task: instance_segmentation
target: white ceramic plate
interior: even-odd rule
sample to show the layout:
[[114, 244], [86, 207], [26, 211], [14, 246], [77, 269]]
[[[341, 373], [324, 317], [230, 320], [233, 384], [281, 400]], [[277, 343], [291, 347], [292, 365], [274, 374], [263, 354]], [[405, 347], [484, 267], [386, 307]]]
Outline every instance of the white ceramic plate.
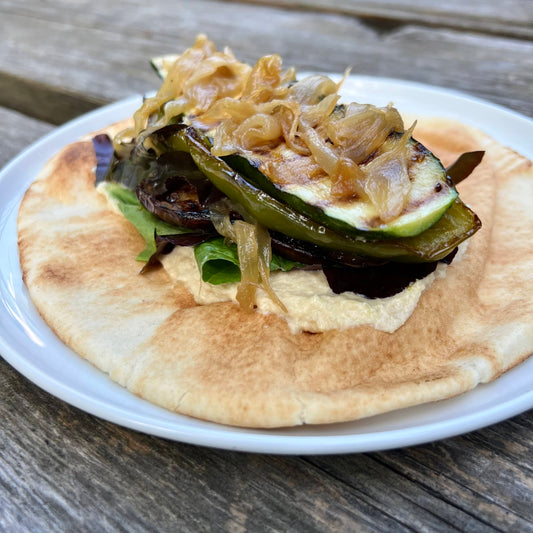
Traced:
[[[115, 423], [150, 434], [185, 442], [228, 449], [256, 452], [294, 454], [338, 453], [372, 451], [423, 443], [460, 434], [498, 422], [533, 407], [533, 357], [495, 381], [453, 399], [402, 410], [350, 423], [268, 430], [256, 430], [227, 427], [174, 414], [140, 399], [114, 383], [104, 374], [80, 358], [58, 339], [38, 315], [21, 280], [16, 234], [16, 216], [22, 195], [48, 158], [66, 144], [90, 132], [131, 115], [142, 101], [138, 96], [102, 108], [64, 125], [25, 150], [0, 172], [0, 354], [26, 377], [50, 393], [83, 410]], [[451, 91], [402, 81], [354, 76], [345, 81], [343, 92], [348, 100], [386, 105], [391, 100], [402, 111], [419, 115], [435, 115], [455, 118], [484, 130], [502, 143], [533, 159], [533, 121], [501, 107]]]

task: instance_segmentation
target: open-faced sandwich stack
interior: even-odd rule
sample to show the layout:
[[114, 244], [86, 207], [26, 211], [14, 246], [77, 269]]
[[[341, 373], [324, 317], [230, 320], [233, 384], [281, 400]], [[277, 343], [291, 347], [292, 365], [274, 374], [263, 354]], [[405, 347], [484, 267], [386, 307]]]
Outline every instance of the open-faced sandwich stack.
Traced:
[[319, 74], [299, 79], [293, 69], [283, 70], [279, 56], [264, 56], [252, 67], [237, 60], [229, 50], [219, 51], [202, 35], [192, 47], [179, 56], [157, 58], [152, 64], [164, 80], [156, 95], [146, 99], [131, 119], [64, 148], [47, 165], [24, 197], [19, 214], [19, 247], [24, 280], [40, 313], [66, 344], [136, 394], [173, 411], [222, 423], [258, 428], [346, 421], [456, 395], [493, 379], [531, 354], [533, 343], [533, 304], [530, 296], [533, 262], [531, 245], [533, 174], [531, 162], [468, 126], [442, 119], [422, 119], [407, 125], [392, 104], [384, 107], [342, 101], [342, 84]]

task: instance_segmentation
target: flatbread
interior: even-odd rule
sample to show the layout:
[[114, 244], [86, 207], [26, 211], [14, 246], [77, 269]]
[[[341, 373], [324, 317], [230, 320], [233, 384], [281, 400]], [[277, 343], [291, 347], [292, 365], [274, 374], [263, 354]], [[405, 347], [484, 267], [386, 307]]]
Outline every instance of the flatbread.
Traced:
[[531, 244], [533, 221], [533, 163], [476, 130], [444, 119], [419, 120], [415, 136], [449, 165], [462, 151], [486, 150], [486, 158], [470, 178], [459, 185], [462, 199], [478, 213], [484, 227], [471, 239], [462, 259], [451, 264], [444, 279], [438, 279], [422, 296], [412, 317], [392, 335], [367, 326], [315, 334], [292, 334], [284, 320], [273, 315], [247, 314], [230, 302], [200, 307], [183, 287], [173, 286], [162, 268], [141, 276], [135, 257], [145, 244], [127, 220], [109, 210], [104, 199], [95, 192], [93, 168], [96, 162], [90, 139], [67, 146], [46, 165], [23, 199], [18, 218], [20, 259], [25, 283], [39, 312], [63, 342], [133, 393], [173, 411], [224, 424], [254, 427], [271, 427], [346, 421], [454, 396], [494, 379], [529, 356], [533, 350], [533, 248]]

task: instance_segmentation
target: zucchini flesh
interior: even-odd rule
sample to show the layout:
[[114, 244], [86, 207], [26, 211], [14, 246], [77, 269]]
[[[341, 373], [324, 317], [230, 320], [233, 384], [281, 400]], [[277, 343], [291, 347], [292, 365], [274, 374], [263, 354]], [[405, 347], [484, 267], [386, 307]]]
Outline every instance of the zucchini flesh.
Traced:
[[275, 198], [287, 204], [317, 222], [335, 231], [354, 236], [363, 236], [369, 239], [393, 237], [411, 237], [421, 233], [436, 223], [452, 204], [458, 195], [454, 185], [447, 177], [445, 169], [437, 158], [414, 139], [410, 139], [408, 146], [410, 154], [409, 173], [411, 188], [404, 210], [399, 216], [388, 222], [381, 221], [376, 209], [369, 200], [358, 198], [347, 200], [336, 200], [331, 197], [331, 179], [327, 176], [306, 181], [299, 179], [286, 183], [276, 183], [262, 172], [270, 159], [302, 157], [286, 150], [270, 154], [266, 152], [249, 159], [241, 155], [233, 155], [223, 158], [230, 166], [245, 176], [249, 181]]
[[160, 78], [164, 80], [167, 76], [170, 68], [178, 58], [180, 55], [172, 54], [167, 55], [155, 57], [150, 60], [150, 64]]
[[170, 142], [174, 149], [189, 151], [199, 170], [220, 190], [239, 205], [256, 220], [271, 230], [280, 232], [297, 239], [304, 240], [323, 247], [350, 252], [358, 255], [402, 262], [426, 262], [441, 260], [450, 253], [462, 242], [472, 235], [480, 228], [481, 224], [477, 216], [457, 197], [439, 220], [429, 228], [418, 235], [410, 237], [368, 239], [361, 236], [356, 237], [332, 230], [314, 221], [285, 203], [281, 202], [250, 182], [221, 159], [212, 155], [204, 139], [192, 128], [188, 127], [181, 130]]

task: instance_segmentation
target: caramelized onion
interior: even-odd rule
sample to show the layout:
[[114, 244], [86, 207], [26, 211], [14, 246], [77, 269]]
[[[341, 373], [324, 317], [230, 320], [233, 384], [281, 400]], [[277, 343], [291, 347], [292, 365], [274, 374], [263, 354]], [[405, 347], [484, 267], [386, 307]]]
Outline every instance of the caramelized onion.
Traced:
[[238, 146], [246, 150], [251, 150], [258, 147], [264, 148], [268, 148], [269, 143], [278, 139], [282, 133], [279, 122], [274, 116], [260, 113], [247, 118], [235, 131], [234, 134]]
[[311, 75], [297, 82], [290, 88], [288, 97], [291, 99], [296, 101], [303, 105], [316, 105], [325, 97], [331, 94], [336, 94], [338, 89], [337, 84], [327, 77], [322, 75]]
[[229, 216], [229, 210], [222, 202], [211, 206], [211, 218], [214, 226], [218, 233], [235, 243], [237, 247], [241, 276], [241, 280], [238, 287], [236, 298], [242, 308], [251, 312], [255, 306], [257, 288], [262, 288], [276, 305], [286, 313], [287, 309], [272, 289], [270, 282], [271, 243], [269, 234], [267, 229], [260, 225], [238, 220], [232, 223]]
[[[312, 75], [295, 82], [295, 69], [283, 71], [281, 59], [277, 54], [260, 58], [253, 67], [236, 60], [231, 50], [217, 51], [213, 43], [200, 34], [192, 47], [176, 58], [156, 96], [146, 99], [134, 116], [134, 128], [122, 132], [116, 140], [119, 144], [124, 137], [139, 136], [141, 132], [165, 125], [174, 117], [183, 115], [183, 120], [206, 133], [212, 139], [212, 153], [220, 157], [238, 153], [252, 158], [255, 151], [278, 150], [277, 159], [265, 165], [271, 179], [287, 183], [329, 176], [332, 197], [370, 201], [383, 221], [388, 222], [400, 215], [405, 206], [411, 187], [408, 174], [407, 145], [412, 128], [390, 149], [383, 152], [383, 144], [392, 132], [402, 133], [405, 129], [400, 114], [392, 105], [381, 107], [356, 104], [338, 105], [340, 84], [323, 75]], [[286, 160], [287, 149], [291, 150], [295, 156]]]
[[366, 176], [364, 172], [354, 161], [344, 157], [339, 159], [334, 176], [332, 180], [331, 193], [333, 197], [337, 198], [348, 199], [356, 197], [363, 198], [367, 197], [364, 187]]
[[[258, 103], [263, 103], [272, 99], [272, 96], [280, 84], [282, 73], [282, 63], [280, 55], [270, 55], [260, 58], [252, 70], [245, 87], [242, 95], [242, 99]], [[278, 94], [277, 97], [282, 96]]]
[[411, 189], [411, 183], [409, 179], [407, 160], [407, 144], [415, 125], [404, 133], [391, 150], [385, 152], [370, 162], [365, 168], [366, 179], [364, 189], [370, 200], [374, 205], [383, 221], [387, 222], [397, 217], [402, 211], [406, 203], [408, 195]]
[[390, 106], [383, 108], [378, 108], [372, 105], [349, 104], [346, 108], [344, 117], [337, 120], [330, 121], [326, 127], [327, 133], [333, 144], [340, 147], [344, 156], [348, 157], [357, 163], [360, 163], [381, 146], [389, 134], [393, 131], [402, 132], [404, 128], [402, 120], [397, 110]]
[[301, 136], [305, 141], [318, 165], [329, 175], [331, 176], [335, 174], [339, 158], [335, 152], [321, 137], [315, 129], [305, 124], [301, 124]]
[[327, 122], [329, 117], [334, 110], [337, 103], [340, 97], [338, 94], [330, 94], [322, 99], [320, 102], [313, 106], [309, 106], [302, 111], [301, 120], [312, 127], [316, 127], [325, 122]]
[[307, 183], [320, 176], [324, 176], [324, 172], [312, 157], [304, 156], [296, 156], [290, 159], [284, 158], [274, 158], [264, 163], [262, 167], [273, 182], [277, 184], [286, 184], [290, 183], [303, 184]]

